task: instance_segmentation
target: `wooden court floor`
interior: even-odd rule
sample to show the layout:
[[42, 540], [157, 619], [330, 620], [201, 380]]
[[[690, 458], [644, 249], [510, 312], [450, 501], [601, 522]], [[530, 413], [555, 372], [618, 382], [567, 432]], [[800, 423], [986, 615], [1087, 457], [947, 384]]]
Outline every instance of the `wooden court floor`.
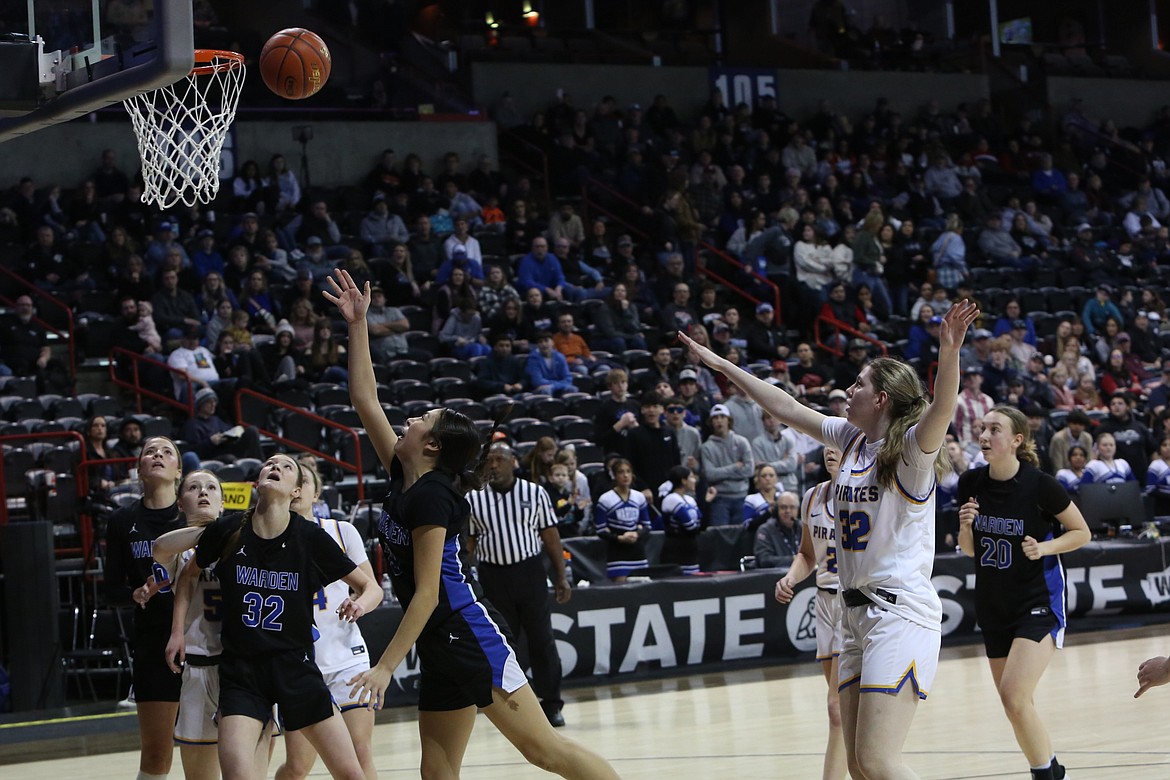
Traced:
[[[784, 778], [819, 780], [825, 728], [824, 681], [812, 663], [765, 669], [701, 675], [566, 691], [565, 734], [588, 744], [609, 758], [622, 777], [658, 780], [665, 778]], [[1052, 732], [1057, 752], [1075, 780], [1107, 780], [1111, 778], [1170, 778], [1170, 685], [1134, 701], [1136, 666], [1147, 657], [1170, 653], [1170, 626], [1074, 636], [1052, 663], [1036, 699]], [[993, 689], [981, 647], [946, 649], [930, 699], [920, 705], [907, 747], [909, 765], [924, 779], [1029, 777]], [[550, 776], [527, 765], [516, 751], [481, 716], [467, 753], [462, 777], [472, 780], [539, 778]], [[4, 778], [126, 780], [137, 772], [137, 753], [114, 754], [10, 765], [0, 770]], [[374, 740], [379, 776], [391, 778], [417, 777], [419, 750], [413, 709], [401, 708], [376, 727]], [[329, 777], [319, 761], [311, 777]], [[270, 778], [284, 750], [278, 743]], [[182, 777], [177, 755], [171, 777]]]

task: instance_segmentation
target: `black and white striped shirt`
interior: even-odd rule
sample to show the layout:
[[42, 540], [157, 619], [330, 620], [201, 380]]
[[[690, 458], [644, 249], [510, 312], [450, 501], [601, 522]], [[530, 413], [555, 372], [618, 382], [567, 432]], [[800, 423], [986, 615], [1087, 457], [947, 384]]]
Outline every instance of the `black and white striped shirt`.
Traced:
[[471, 535], [476, 538], [476, 556], [480, 562], [496, 565], [513, 565], [541, 554], [544, 548], [540, 535], [541, 530], [556, 526], [556, 517], [547, 493], [543, 487], [527, 480], [517, 479], [509, 491], [501, 492], [488, 485], [479, 490], [468, 492], [467, 498], [471, 506]]

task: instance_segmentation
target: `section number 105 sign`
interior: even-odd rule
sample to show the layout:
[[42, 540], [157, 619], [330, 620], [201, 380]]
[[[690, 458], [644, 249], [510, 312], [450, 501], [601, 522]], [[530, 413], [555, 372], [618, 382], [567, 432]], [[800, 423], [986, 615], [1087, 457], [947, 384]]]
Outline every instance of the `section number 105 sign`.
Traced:
[[752, 68], [732, 68], [717, 67], [709, 69], [711, 86], [723, 94], [725, 106], [734, 107], [742, 102], [753, 108], [761, 97], [776, 97], [776, 72], [770, 69]]

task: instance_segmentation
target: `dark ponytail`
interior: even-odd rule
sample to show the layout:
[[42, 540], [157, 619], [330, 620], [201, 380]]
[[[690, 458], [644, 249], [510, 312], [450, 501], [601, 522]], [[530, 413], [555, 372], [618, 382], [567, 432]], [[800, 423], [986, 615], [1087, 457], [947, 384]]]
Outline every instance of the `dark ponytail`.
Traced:
[[[480, 489], [485, 481], [485, 470], [487, 457], [494, 443], [495, 435], [500, 429], [503, 423], [511, 414], [514, 407], [513, 403], [508, 402], [497, 409], [493, 419], [493, 423], [482, 443], [478, 457], [470, 469], [461, 474], [457, 487], [463, 492]], [[469, 486], [463, 489], [463, 485]]]
[[493, 437], [512, 410], [512, 403], [507, 403], [498, 409], [493, 419], [493, 425], [483, 441], [473, 421], [465, 415], [452, 409], [443, 409], [433, 425], [430, 436], [441, 448], [434, 468], [451, 478], [456, 489], [461, 493], [479, 489], [484, 483], [483, 473], [487, 456]]
[[239, 525], [230, 535], [224, 545], [219, 558], [219, 565], [225, 564], [238, 542], [244, 528], [250, 524], [255, 510], [255, 504], [243, 512]]

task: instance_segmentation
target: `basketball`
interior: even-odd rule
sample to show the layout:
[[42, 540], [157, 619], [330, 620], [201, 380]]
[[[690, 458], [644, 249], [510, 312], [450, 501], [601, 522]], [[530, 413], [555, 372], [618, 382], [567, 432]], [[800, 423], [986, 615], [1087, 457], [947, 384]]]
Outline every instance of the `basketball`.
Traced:
[[331, 70], [331, 56], [328, 48], [320, 36], [304, 28], [288, 28], [275, 33], [265, 44], [260, 55], [259, 68], [265, 85], [273, 92], [283, 98], [295, 100], [305, 99], [317, 93], [329, 78]]

